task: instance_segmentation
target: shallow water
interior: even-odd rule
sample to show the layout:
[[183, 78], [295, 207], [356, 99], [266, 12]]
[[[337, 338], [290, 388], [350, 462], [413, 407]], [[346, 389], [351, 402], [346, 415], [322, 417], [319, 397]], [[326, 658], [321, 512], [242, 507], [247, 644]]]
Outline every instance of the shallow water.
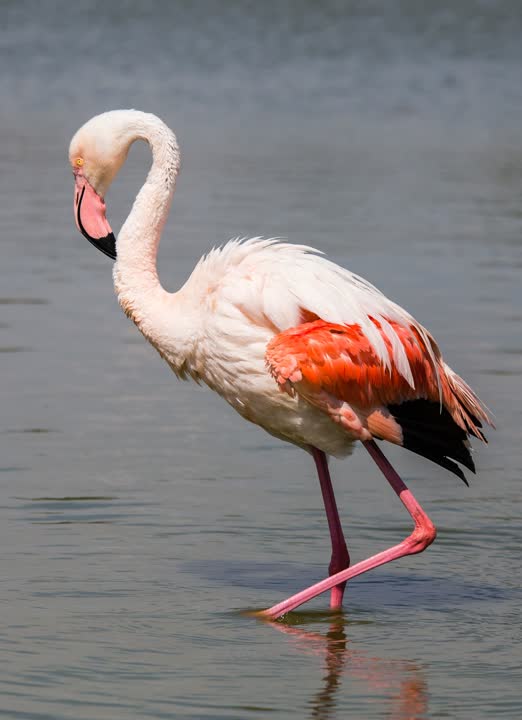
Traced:
[[[0, 108], [0, 347], [2, 410], [0, 416], [1, 716], [27, 720], [166, 718], [376, 718], [518, 718], [522, 713], [520, 686], [520, 528], [522, 322], [522, 87], [520, 83], [522, 12], [513, 2], [412, 3], [367, 3], [346, 11], [341, 3], [190, 3], [85, 3], [5, 2], [2, 6]], [[310, 458], [249, 425], [209, 391], [177, 380], [120, 312], [112, 294], [110, 262], [79, 236], [72, 221], [72, 181], [66, 158], [68, 141], [79, 124], [101, 110], [124, 106], [156, 111], [177, 130], [185, 164], [159, 259], [163, 284], [177, 288], [206, 249], [236, 235], [280, 235], [322, 248], [331, 258], [365, 276], [418, 317], [437, 336], [449, 363], [474, 386], [495, 414], [498, 429], [475, 455], [478, 472], [467, 489], [448, 473], [394, 448], [388, 454], [434, 520], [440, 535], [429, 551], [356, 579], [348, 587], [345, 614], [331, 616], [324, 596], [279, 624], [258, 623], [246, 611], [266, 606], [324, 576], [328, 560], [328, 534]], [[409, 519], [361, 449], [351, 459], [331, 464], [352, 558], [362, 558], [394, 543], [406, 533]], [[118, 228], [144, 176], [148, 150], [136, 146], [108, 198], [110, 221]]]

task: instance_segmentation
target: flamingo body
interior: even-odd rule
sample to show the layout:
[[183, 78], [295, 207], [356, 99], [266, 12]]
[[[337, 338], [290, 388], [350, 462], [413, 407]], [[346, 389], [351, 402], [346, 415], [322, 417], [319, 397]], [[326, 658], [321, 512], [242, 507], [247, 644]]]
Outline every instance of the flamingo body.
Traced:
[[[256, 238], [244, 241], [234, 240], [201, 259], [177, 298], [192, 329], [189, 343], [180, 344], [179, 333], [169, 331], [172, 317], [167, 306], [161, 314], [166, 325], [158, 338], [158, 324], [149, 339], [180, 377], [190, 377], [211, 387], [246, 419], [264, 428], [268, 433], [307, 449], [312, 446], [338, 458], [349, 454], [355, 441], [378, 437], [403, 446], [405, 438], [399, 420], [388, 413], [388, 406], [423, 399], [444, 407], [461, 431], [458, 435], [459, 444], [466, 443], [466, 432], [482, 438], [479, 421], [487, 419], [482, 407], [470, 388], [446, 365], [432, 336], [411, 316], [362, 279], [328, 261], [311, 248]], [[354, 416], [351, 423], [340, 421], [335, 409], [342, 403]], [[131, 310], [128, 314], [148, 336], [146, 319]], [[470, 455], [460, 447], [453, 448], [461, 460]]]
[[[340, 525], [325, 455], [346, 456], [357, 441], [362, 441], [423, 532], [422, 549], [434, 539], [434, 527], [374, 444], [374, 438], [399, 444], [435, 462], [465, 479], [457, 462], [473, 470], [468, 435], [484, 440], [481, 423], [490, 422], [483, 405], [464, 381], [449, 368], [431, 334], [409, 314], [365, 280], [328, 260], [312, 248], [269, 239], [233, 240], [201, 259], [183, 287], [175, 293], [166, 292], [159, 282], [156, 266], [157, 249], [174, 191], [180, 156], [175, 135], [155, 116], [135, 111], [113, 111], [93, 118], [76, 133], [70, 145], [70, 159], [75, 177], [75, 216], [79, 231], [106, 254], [116, 259], [113, 282], [121, 307], [180, 378], [192, 378], [219, 393], [241, 416], [275, 436], [310, 451], [316, 463], [328, 518], [333, 547], [330, 584], [339, 605], [350, 560]], [[154, 163], [116, 242], [105, 216], [104, 194], [125, 160], [130, 145], [139, 138], [149, 142]], [[406, 542], [379, 558], [377, 565], [418, 549], [419, 544]], [[376, 565], [371, 563], [360, 570], [350, 568], [350, 577]]]

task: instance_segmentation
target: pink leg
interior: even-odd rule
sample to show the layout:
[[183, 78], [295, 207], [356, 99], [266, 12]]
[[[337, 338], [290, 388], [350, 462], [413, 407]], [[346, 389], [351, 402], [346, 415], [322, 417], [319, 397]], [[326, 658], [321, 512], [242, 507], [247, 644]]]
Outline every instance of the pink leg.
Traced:
[[386, 563], [406, 555], [415, 554], [423, 551], [433, 542], [436, 536], [436, 530], [434, 525], [373, 440], [362, 443], [366, 448], [410, 514], [414, 522], [414, 530], [407, 538], [400, 543], [388, 549], [354, 565], [306, 589], [270, 608], [260, 613], [260, 615], [273, 620], [293, 610], [297, 607], [332, 588], [354, 577]]
[[[325, 453], [312, 446], [312, 453], [316, 466], [318, 474], [331, 537], [332, 553], [329, 571], [330, 576], [338, 573], [350, 566], [350, 559], [342, 529]], [[331, 588], [330, 609], [341, 609], [346, 582], [342, 582]]]

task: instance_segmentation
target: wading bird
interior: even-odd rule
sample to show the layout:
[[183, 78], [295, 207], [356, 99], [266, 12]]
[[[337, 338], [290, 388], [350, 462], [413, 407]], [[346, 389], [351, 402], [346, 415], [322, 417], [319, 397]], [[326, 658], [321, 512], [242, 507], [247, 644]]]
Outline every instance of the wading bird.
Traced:
[[[362, 278], [325, 259], [313, 248], [260, 238], [234, 240], [202, 257], [181, 290], [170, 294], [159, 284], [156, 263], [159, 241], [171, 202], [180, 165], [179, 147], [174, 133], [155, 115], [132, 110], [116, 110], [96, 116], [79, 129], [71, 141], [69, 155], [75, 179], [74, 213], [78, 228], [90, 242], [115, 261], [113, 276], [115, 289], [121, 307], [179, 377], [203, 382], [223, 397], [241, 416], [277, 437], [301, 447], [312, 455], [317, 469], [331, 537], [332, 553], [328, 578], [261, 613], [268, 618], [275, 619], [321, 593], [331, 589], [330, 607], [340, 609], [346, 580], [399, 557], [424, 551], [436, 537], [434, 525], [377, 446], [376, 439], [398, 444], [442, 466], [467, 482], [457, 462], [474, 472], [468, 437], [483, 439], [482, 423], [491, 423], [485, 408], [469, 386], [445, 363], [433, 337], [414, 318]], [[412, 517], [414, 531], [400, 543], [351, 567], [327, 465], [327, 456], [348, 456], [357, 440], [363, 444]], [[104, 196], [137, 139], [149, 143], [153, 159], [150, 171], [116, 240], [106, 217]]]

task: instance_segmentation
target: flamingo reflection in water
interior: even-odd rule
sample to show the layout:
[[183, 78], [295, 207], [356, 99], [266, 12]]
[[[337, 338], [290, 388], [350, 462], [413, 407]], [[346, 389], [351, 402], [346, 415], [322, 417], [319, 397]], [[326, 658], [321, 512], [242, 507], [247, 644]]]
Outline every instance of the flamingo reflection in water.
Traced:
[[[324, 673], [321, 687], [307, 702], [311, 709], [309, 716], [310, 720], [328, 720], [339, 717], [340, 706], [346, 704], [349, 711], [349, 695], [339, 698], [344, 679], [357, 686], [364, 684], [373, 698], [380, 705], [379, 712], [390, 720], [420, 720], [428, 715], [428, 688], [426, 676], [421, 666], [413, 661], [376, 657], [354, 647], [354, 643], [348, 639], [346, 629], [350, 623], [344, 614], [326, 615], [322, 613], [310, 612], [301, 614], [292, 622], [283, 623], [270, 621], [269, 625], [288, 636], [298, 652], [324, 658]], [[299, 623], [318, 622], [329, 624], [326, 633], [305, 630]]]

